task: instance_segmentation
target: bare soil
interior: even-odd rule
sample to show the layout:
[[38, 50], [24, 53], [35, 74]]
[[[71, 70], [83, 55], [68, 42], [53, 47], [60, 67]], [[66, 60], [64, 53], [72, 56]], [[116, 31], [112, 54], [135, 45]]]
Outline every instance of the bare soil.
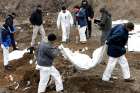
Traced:
[[[122, 74], [119, 66], [117, 64], [117, 66], [114, 71], [112, 76], [113, 76], [118, 78], [112, 83], [105, 83], [101, 81], [101, 78], [106, 66], [106, 64], [102, 64], [96, 65], [98, 66], [87, 71], [79, 71], [75, 70], [75, 69], [69, 61], [67, 61], [62, 57], [61, 56], [56, 58], [55, 63], [56, 68], [60, 71], [63, 78], [64, 88], [64, 93], [140, 93], [140, 79], [139, 75], [140, 71], [140, 64], [139, 59], [140, 61], [140, 55], [139, 53], [127, 52], [126, 56], [130, 65], [131, 75], [137, 79], [134, 83], [128, 83], [124, 82], [121, 74]], [[39, 80], [39, 75], [37, 70], [35, 70], [35, 64], [29, 64], [29, 60], [34, 59], [34, 56], [30, 54], [25, 54], [23, 58], [16, 60], [11, 61], [12, 66], [13, 64], [13, 69], [10, 71], [5, 71], [3, 67], [2, 52], [1, 48], [0, 51], [0, 93], [4, 93], [1, 91], [5, 91], [5, 93], [36, 93], [37, 91], [37, 87]], [[94, 30], [92, 38], [88, 40], [87, 44], [79, 44], [81, 43], [76, 44], [75, 39], [77, 32], [77, 30], [73, 28], [71, 34], [71, 39], [70, 43], [66, 44], [63, 46], [68, 47], [74, 50], [78, 50], [88, 46], [89, 50], [83, 52], [91, 56], [94, 49], [95, 49], [100, 46], [99, 41], [99, 34], [95, 35], [95, 32], [98, 33], [100, 32]], [[18, 45], [19, 48], [22, 49], [26, 48], [30, 46], [31, 37], [32, 33], [32, 29], [30, 26], [26, 25], [18, 25], [23, 28], [23, 32], [18, 31], [15, 35]], [[51, 31], [57, 34], [58, 38], [56, 44], [60, 45], [61, 37], [61, 31], [58, 31], [55, 26], [54, 21], [55, 20], [51, 15], [46, 18], [51, 20], [45, 20], [48, 21], [44, 25], [47, 34], [51, 32]], [[46, 89], [47, 93], [56, 93], [55, 91], [54, 84], [52, 84]], [[13, 81], [10, 80], [9, 75], [13, 76]], [[107, 63], [107, 56], [104, 60], [105, 63]], [[37, 40], [38, 42], [40, 39], [40, 34]], [[19, 88], [15, 89], [16, 88], [19, 83]]]
[[[105, 57], [104, 62], [106, 64], [100, 64], [96, 66], [96, 67], [86, 71], [81, 71], [75, 70], [74, 66], [68, 61], [64, 59], [61, 55], [55, 59], [55, 63], [54, 64], [56, 67], [60, 72], [63, 78], [64, 88], [64, 93], [140, 93], [140, 53], [128, 52], [127, 51], [126, 56], [128, 60], [130, 67], [131, 75], [137, 80], [133, 83], [127, 83], [123, 81], [123, 79], [121, 71], [120, 66], [117, 65], [114, 71], [112, 76], [118, 78], [112, 83], [106, 83], [101, 81], [101, 78], [106, 66], [107, 61], [108, 57]], [[0, 47], [0, 93], [37, 93], [37, 88], [39, 80], [39, 74], [37, 70], [35, 70], [35, 64], [29, 64], [29, 60], [34, 59], [34, 55], [28, 54], [24, 54], [24, 57], [20, 59], [9, 62], [13, 65], [13, 69], [10, 71], [5, 71], [3, 67], [3, 63], [2, 50]], [[119, 19], [121, 18], [130, 19], [134, 21], [138, 21], [139, 23], [139, 13], [138, 11], [140, 2], [139, 1], [139, 0], [112, 0], [112, 6], [111, 11], [113, 15], [113, 19]], [[74, 50], [78, 50], [86, 47], [90, 48], [88, 50], [83, 53], [85, 53], [91, 56], [92, 56], [93, 49], [94, 50], [100, 46], [100, 42], [99, 37], [100, 39], [100, 33], [94, 25], [93, 34], [93, 36], [88, 40], [87, 44], [79, 44], [81, 43], [76, 44], [76, 39], [77, 31], [74, 27], [71, 32], [71, 39], [70, 43], [66, 44], [63, 46], [68, 47]], [[15, 34], [16, 42], [17, 40], [17, 45], [20, 49], [24, 49], [30, 47], [31, 38], [32, 34], [32, 26], [27, 22], [28, 23], [24, 22], [29, 18], [25, 17], [19, 16], [18, 20], [19, 24], [18, 23], [17, 27], [21, 27], [21, 29], [16, 29], [18, 30]], [[2, 4], [0, 8], [5, 9], [5, 3], [6, 5], [8, 1], [9, 2], [7, 6], [8, 7], [12, 7], [11, 5], [15, 2], [17, 2], [16, 7], [13, 7], [13, 10], [16, 9], [23, 12], [23, 11], [29, 13], [28, 10], [29, 10], [41, 1], [38, 1], [34, 2], [34, 0], [10, 0], [12, 1], [6, 0], [4, 2], [1, 0], [0, 4]], [[60, 45], [61, 37], [61, 31], [58, 31], [56, 27], [56, 20], [57, 14], [55, 13], [51, 13], [47, 16], [44, 16], [45, 23], [44, 26], [46, 33], [47, 34], [51, 32], [53, 32], [57, 35], [58, 39], [56, 42], [56, 44]], [[57, 12], [58, 7], [52, 7], [56, 2], [49, 2], [52, 4], [49, 4], [45, 5], [47, 1], [43, 0], [41, 4], [42, 4], [44, 9], [49, 8], [50, 12]], [[55, 91], [54, 84], [52, 84], [46, 89], [46, 93], [56, 93]], [[101, 6], [105, 4], [99, 1], [101, 0], [94, 0], [98, 2], [94, 3], [96, 11], [98, 11]], [[40, 43], [40, 36], [39, 34], [36, 41]], [[10, 74], [13, 78], [13, 80], [10, 80]], [[126, 4], [126, 1], [130, 2]], [[55, 0], [51, 0], [49, 1], [53, 1]], [[11, 48], [10, 51], [12, 51]], [[23, 9], [26, 8], [28, 9]]]

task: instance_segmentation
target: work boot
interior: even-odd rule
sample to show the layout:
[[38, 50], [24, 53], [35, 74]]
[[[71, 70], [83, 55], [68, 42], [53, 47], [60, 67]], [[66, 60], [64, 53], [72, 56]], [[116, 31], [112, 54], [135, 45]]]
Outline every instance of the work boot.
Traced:
[[15, 50], [19, 50], [16, 46], [16, 44], [14, 43], [12, 44], [13, 50], [14, 51]]
[[133, 78], [127, 78], [129, 79], [124, 79], [125, 82], [134, 82], [136, 80]]
[[3, 69], [7, 70], [11, 70], [12, 69], [12, 65], [7, 65], [3, 67], [5, 68]]
[[59, 93], [64, 93], [64, 90], [60, 90], [62, 91], [56, 92]]

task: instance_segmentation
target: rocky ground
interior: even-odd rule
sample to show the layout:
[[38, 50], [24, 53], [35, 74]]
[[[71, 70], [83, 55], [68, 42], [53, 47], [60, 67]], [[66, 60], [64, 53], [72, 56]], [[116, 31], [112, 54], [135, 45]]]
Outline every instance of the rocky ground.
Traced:
[[[129, 62], [132, 76], [136, 78], [136, 81], [133, 83], [128, 83], [124, 82], [121, 74], [122, 74], [119, 66], [116, 67], [112, 76], [116, 78], [113, 83], [105, 83], [101, 81], [101, 78], [105, 68], [106, 64], [102, 64], [96, 65], [98, 66], [87, 71], [76, 71], [70, 62], [65, 60], [63, 57], [57, 57], [54, 64], [61, 73], [62, 77], [63, 77], [64, 89], [64, 93], [140, 93], [140, 79], [139, 75], [140, 71], [140, 64], [139, 59], [140, 61], [140, 55], [139, 53], [127, 52], [126, 56]], [[16, 60], [11, 61], [12, 66], [13, 64], [13, 69], [10, 71], [4, 71], [2, 57], [2, 52], [0, 48], [0, 93], [36, 93], [37, 91], [37, 87], [39, 79], [38, 71], [36, 70], [35, 69], [35, 64], [29, 64], [29, 61], [34, 58], [34, 56], [29, 54], [25, 54], [23, 58]], [[93, 34], [92, 38], [88, 40], [87, 44], [84, 44], [76, 43], [75, 38], [77, 34], [77, 30], [73, 28], [71, 34], [71, 42], [63, 46], [68, 47], [74, 50], [78, 50], [88, 46], [88, 50], [83, 53], [85, 53], [91, 56], [92, 56], [92, 54], [93, 50], [100, 46], [99, 43], [99, 31], [93, 30]], [[22, 24], [17, 27], [21, 27], [21, 28], [16, 34], [15, 33], [18, 46], [20, 49], [24, 49], [30, 46], [32, 31], [32, 27], [28, 24]], [[51, 32], [52, 32], [56, 33], [58, 37], [57, 44], [60, 45], [61, 37], [61, 31], [57, 30], [55, 25], [56, 14], [50, 14], [50, 16], [48, 16], [44, 19], [48, 19], [50, 20], [46, 20], [44, 25], [47, 34]], [[47, 88], [47, 92], [45, 93], [55, 93], [54, 83]], [[107, 56], [104, 60], [105, 63], [107, 63]], [[38, 42], [40, 39], [40, 34], [37, 40]]]

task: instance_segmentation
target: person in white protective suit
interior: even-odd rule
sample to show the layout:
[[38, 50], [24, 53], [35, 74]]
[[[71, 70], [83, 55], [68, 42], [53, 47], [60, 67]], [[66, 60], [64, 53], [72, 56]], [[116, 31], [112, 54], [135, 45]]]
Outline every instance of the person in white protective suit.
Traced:
[[61, 77], [59, 72], [53, 65], [53, 61], [55, 57], [59, 52], [58, 48], [56, 47], [54, 47], [54, 43], [53, 43], [56, 39], [56, 35], [54, 34], [49, 34], [48, 36], [48, 40], [46, 39], [41, 42], [38, 49], [37, 54], [37, 63], [36, 70], [37, 68], [40, 72], [40, 79], [38, 87], [38, 93], [45, 93], [46, 87], [47, 87], [50, 76], [52, 76], [52, 77], [55, 82], [56, 87], [56, 91], [59, 93], [63, 93], [63, 85]]
[[61, 11], [58, 15], [57, 22], [57, 28], [60, 29], [60, 24], [62, 28], [62, 42], [67, 43], [68, 42], [70, 38], [69, 39], [70, 31], [70, 27], [73, 26], [73, 18], [71, 13], [69, 13], [71, 12], [67, 10], [65, 6], [63, 6]]
[[107, 53], [109, 56], [109, 58], [107, 66], [103, 74], [102, 80], [105, 81], [109, 81], [111, 77], [111, 75], [115, 66], [117, 62], [117, 60], [120, 65], [122, 70], [123, 76], [125, 82], [131, 82], [135, 80], [132, 78], [130, 78], [130, 73], [129, 66], [127, 60], [125, 56], [126, 51], [125, 46], [128, 40], [128, 32], [132, 31], [134, 28], [134, 24], [130, 22], [129, 22], [125, 24], [120, 24], [111, 29], [111, 31], [107, 40], [108, 49]]

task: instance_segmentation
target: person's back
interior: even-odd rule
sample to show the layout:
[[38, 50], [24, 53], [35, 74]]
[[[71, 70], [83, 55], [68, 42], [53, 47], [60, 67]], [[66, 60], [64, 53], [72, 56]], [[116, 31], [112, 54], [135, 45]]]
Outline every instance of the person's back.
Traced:
[[58, 51], [57, 49], [52, 46], [50, 42], [46, 42], [42, 41], [39, 46], [37, 55], [37, 59], [38, 65], [43, 66], [48, 66], [46, 67], [51, 66], [52, 66], [53, 61], [55, 56], [57, 55]]
[[112, 57], [119, 57], [124, 54], [126, 53], [126, 51], [125, 46], [128, 40], [129, 28], [131, 32], [132, 29], [133, 31], [134, 25], [132, 23], [128, 23], [126, 24], [122, 24], [118, 25], [113, 28], [112, 29], [110, 35], [108, 37], [107, 41], [108, 49], [107, 54]]
[[110, 80], [112, 72], [113, 72], [114, 68], [118, 62], [120, 65], [122, 70], [123, 76], [125, 82], [134, 82], [135, 79], [131, 78], [130, 73], [128, 62], [125, 56], [126, 51], [125, 46], [126, 42], [127, 44], [128, 36], [128, 32], [132, 31], [134, 28], [134, 24], [130, 22], [128, 22], [128, 23], [115, 26], [116, 27], [112, 28], [111, 32], [107, 40], [107, 42], [108, 48], [107, 53], [109, 57], [107, 66], [104, 72], [102, 79], [103, 81], [108, 82]]
[[63, 85], [61, 77], [59, 72], [53, 65], [53, 61], [55, 57], [58, 53], [58, 48], [54, 46], [54, 44], [55, 46], [54, 41], [57, 39], [55, 34], [51, 33], [53, 34], [49, 34], [47, 39], [46, 37], [40, 44], [37, 52], [37, 64], [36, 68], [40, 71], [40, 79], [38, 87], [38, 93], [45, 93], [46, 88], [48, 84], [48, 82], [50, 78], [50, 76], [52, 77], [55, 82], [56, 87], [56, 91], [59, 93], [59, 92], [61, 93], [62, 90], [63, 92]]
[[107, 42], [108, 40], [108, 45], [113, 45], [120, 46], [124, 47], [126, 45], [128, 38], [128, 30], [127, 32], [124, 26], [124, 24], [120, 24], [111, 29], [110, 35], [108, 37]]
[[38, 8], [36, 10], [32, 12], [30, 19], [30, 21], [32, 25], [36, 25], [40, 26], [43, 22], [42, 14], [42, 10]]

